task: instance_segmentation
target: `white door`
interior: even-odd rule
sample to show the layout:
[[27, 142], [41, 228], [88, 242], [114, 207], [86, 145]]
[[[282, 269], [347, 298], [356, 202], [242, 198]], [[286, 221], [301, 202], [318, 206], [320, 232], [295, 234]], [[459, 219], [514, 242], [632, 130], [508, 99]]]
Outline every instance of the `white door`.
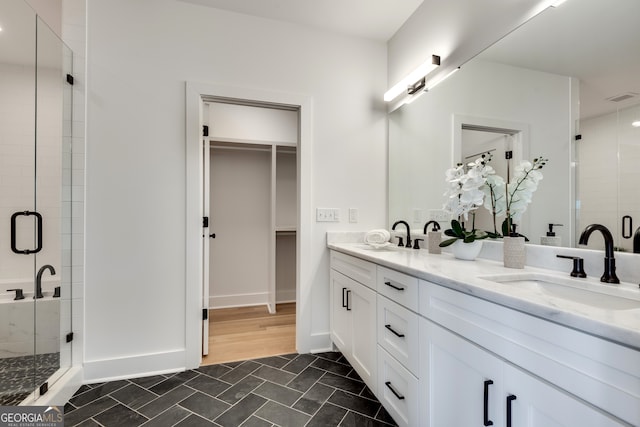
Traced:
[[331, 336], [332, 340], [342, 353], [350, 353], [351, 349], [351, 337], [352, 321], [350, 313], [347, 309], [347, 304], [348, 292], [352, 282], [348, 277], [331, 269], [330, 274], [331, 289], [330, 287], [331, 298], [330, 321]]
[[424, 319], [420, 319], [420, 335], [421, 347], [420, 352], [423, 363], [420, 374], [422, 402], [420, 410], [421, 416], [421, 425], [433, 427], [450, 426], [473, 426], [492, 425], [496, 427], [504, 425], [503, 397], [501, 392], [502, 374], [502, 361], [477, 346], [433, 323]]
[[352, 345], [351, 349], [352, 363], [353, 367], [356, 371], [370, 388], [375, 391], [377, 372], [377, 340], [376, 317], [377, 312], [376, 301], [376, 292], [369, 288], [359, 283], [353, 281], [347, 294], [347, 308], [350, 312], [352, 317]]
[[505, 426], [532, 427], [580, 427], [584, 426], [595, 427], [623, 426], [621, 422], [616, 421], [598, 410], [543, 382], [510, 365], [505, 364], [504, 377], [505, 384], [503, 397], [506, 406], [505, 419]]
[[[210, 245], [210, 239], [216, 236], [211, 233], [209, 225], [210, 217], [210, 143], [207, 132], [203, 130], [202, 146], [203, 158], [203, 193], [202, 197], [203, 203], [203, 233], [202, 238], [203, 268], [202, 275], [203, 279], [202, 288], [202, 309], [203, 313], [202, 328], [202, 355], [208, 355], [209, 343], [209, 322], [208, 318], [209, 308], [209, 271], [210, 265], [209, 261]], [[202, 108], [207, 111], [206, 104]], [[207, 117], [206, 113], [203, 117]]]

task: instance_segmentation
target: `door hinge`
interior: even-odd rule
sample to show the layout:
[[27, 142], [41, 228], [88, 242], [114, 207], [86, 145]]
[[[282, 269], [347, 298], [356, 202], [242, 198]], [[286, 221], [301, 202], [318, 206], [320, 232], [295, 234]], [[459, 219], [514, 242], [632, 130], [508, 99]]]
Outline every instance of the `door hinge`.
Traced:
[[582, 139], [582, 135], [581, 134], [577, 134], [576, 136], [575, 134], [575, 140], [577, 141]]
[[71, 85], [74, 85], [74, 77], [70, 74], [66, 74], [66, 82]]
[[205, 228], [209, 227], [209, 217], [203, 217], [203, 227]]
[[203, 308], [202, 313], [202, 320], [208, 320], [208, 310], [207, 308]]
[[209, 129], [208, 125], [203, 125], [203, 136], [209, 136]]
[[66, 335], [66, 342], [68, 343], [72, 341], [74, 336], [73, 332], [71, 332]]

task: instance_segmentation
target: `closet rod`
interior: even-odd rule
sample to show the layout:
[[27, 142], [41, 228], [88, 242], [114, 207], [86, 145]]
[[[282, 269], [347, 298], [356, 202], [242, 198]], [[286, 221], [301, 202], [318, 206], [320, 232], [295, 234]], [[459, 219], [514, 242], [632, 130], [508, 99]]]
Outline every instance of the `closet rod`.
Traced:
[[232, 150], [242, 151], [271, 152], [271, 147], [269, 146], [259, 147], [253, 146], [249, 146], [249, 145], [245, 147], [239, 146], [219, 145], [211, 144], [211, 148], [213, 149]]

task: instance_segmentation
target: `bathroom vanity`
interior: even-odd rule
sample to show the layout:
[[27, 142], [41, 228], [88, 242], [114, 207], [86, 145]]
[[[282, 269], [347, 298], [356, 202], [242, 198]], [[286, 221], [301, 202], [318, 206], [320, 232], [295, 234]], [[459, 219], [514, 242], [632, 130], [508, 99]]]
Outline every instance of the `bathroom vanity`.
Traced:
[[432, 255], [426, 251], [392, 247], [373, 249], [362, 243], [330, 243], [331, 339], [400, 426], [609, 426], [640, 425], [640, 290], [636, 284], [604, 285], [597, 278], [573, 279], [566, 273], [530, 267], [521, 270], [505, 269], [501, 262], [484, 259], [473, 261], [456, 260], [450, 254]]

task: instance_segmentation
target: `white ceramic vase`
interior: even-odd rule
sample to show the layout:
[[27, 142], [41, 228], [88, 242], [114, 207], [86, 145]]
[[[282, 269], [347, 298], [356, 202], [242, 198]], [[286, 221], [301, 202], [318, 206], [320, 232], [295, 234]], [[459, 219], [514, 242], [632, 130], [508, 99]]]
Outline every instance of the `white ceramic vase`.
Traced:
[[503, 237], [503, 257], [504, 267], [522, 269], [524, 268], [526, 255], [525, 248], [525, 237]]
[[463, 260], [475, 260], [479, 254], [482, 248], [482, 240], [476, 240], [470, 243], [464, 243], [463, 240], [459, 239], [452, 245], [452, 252], [455, 258]]

